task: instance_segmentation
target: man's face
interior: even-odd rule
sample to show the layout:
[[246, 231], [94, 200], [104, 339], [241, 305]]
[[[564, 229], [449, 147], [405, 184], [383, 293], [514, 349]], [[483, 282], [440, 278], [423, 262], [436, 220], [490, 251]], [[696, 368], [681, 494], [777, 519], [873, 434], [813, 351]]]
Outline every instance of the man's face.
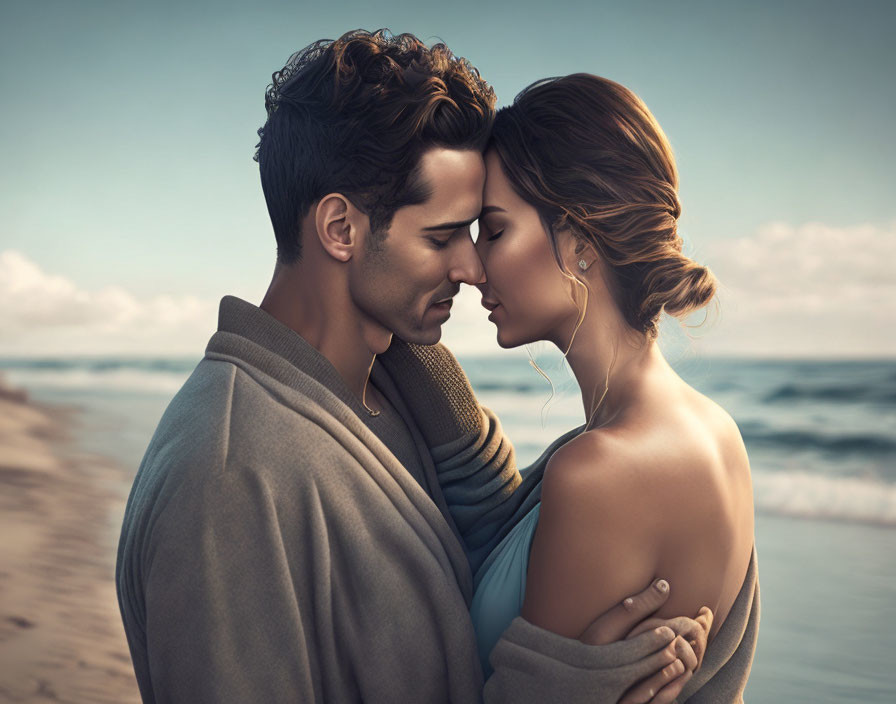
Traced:
[[451, 299], [458, 292], [461, 283], [476, 284], [483, 280], [483, 270], [470, 234], [470, 226], [480, 213], [485, 175], [484, 161], [478, 151], [433, 148], [423, 154], [420, 166], [421, 179], [430, 189], [430, 197], [422, 204], [407, 206], [396, 211], [387, 235], [374, 249], [368, 241], [356, 251], [349, 280], [350, 293], [355, 304], [366, 317], [406, 341], [419, 344], [433, 345], [441, 338], [441, 326], [450, 316]]

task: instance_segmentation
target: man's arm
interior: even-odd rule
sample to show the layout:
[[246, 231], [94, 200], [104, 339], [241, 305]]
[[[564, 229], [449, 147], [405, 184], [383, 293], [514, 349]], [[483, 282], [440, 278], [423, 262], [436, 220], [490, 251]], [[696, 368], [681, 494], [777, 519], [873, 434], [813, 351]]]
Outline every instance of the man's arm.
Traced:
[[304, 616], [295, 591], [272, 497], [273, 493], [263, 478], [248, 472], [227, 473], [199, 485], [180, 488], [154, 523], [144, 562], [146, 618], [145, 627], [152, 693], [156, 702], [210, 703], [320, 701], [321, 693], [315, 674], [315, 651], [306, 641]]
[[[578, 640], [568, 639], [535, 626], [522, 618], [515, 619], [494, 648], [490, 657], [494, 672], [486, 684], [484, 694], [485, 704], [553, 702], [592, 704], [612, 703], [627, 704], [670, 704], [679, 695], [702, 660], [712, 622], [712, 613], [704, 607], [696, 620], [682, 618], [666, 620], [648, 617], [667, 602], [670, 586], [663, 580], [656, 580], [641, 592], [628, 598], [594, 619]], [[655, 625], [644, 628], [650, 621]]]
[[413, 345], [394, 338], [389, 350], [377, 358], [389, 373], [414, 417], [431, 453], [444, 497], [462, 537], [474, 574], [491, 551], [513, 526], [538, 501], [542, 468], [553, 450], [574, 435], [573, 431], [557, 439], [536, 463], [520, 472], [517, 467], [514, 450], [497, 417], [491, 410], [480, 405], [464, 372], [451, 352], [443, 345], [425, 346]]

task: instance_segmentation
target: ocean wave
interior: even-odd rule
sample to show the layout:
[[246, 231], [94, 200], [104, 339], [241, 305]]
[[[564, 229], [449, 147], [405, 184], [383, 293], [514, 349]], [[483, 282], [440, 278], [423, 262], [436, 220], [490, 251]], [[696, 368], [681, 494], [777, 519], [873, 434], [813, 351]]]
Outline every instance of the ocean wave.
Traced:
[[13, 386], [27, 389], [69, 392], [106, 392], [174, 395], [183, 384], [195, 366], [195, 362], [188, 370], [165, 371], [140, 369], [129, 366], [106, 368], [88, 368], [84, 367], [66, 368], [43, 367], [39, 368], [7, 367], [0, 367], [0, 374]]
[[513, 381], [503, 382], [482, 381], [477, 379], [471, 379], [471, 383], [474, 387], [477, 393], [490, 392], [494, 391], [527, 394], [541, 394], [550, 395], [551, 385], [543, 379], [539, 379], [530, 383]]
[[896, 526], [896, 485], [868, 479], [822, 476], [801, 472], [770, 472], [753, 471], [754, 499], [756, 510], [762, 512], [796, 517], [858, 521], [890, 526]]
[[775, 403], [799, 401], [830, 401], [868, 403], [896, 403], [896, 391], [876, 385], [803, 386], [791, 384], [786, 384], [775, 389], [764, 397], [763, 401], [767, 403]]
[[826, 434], [819, 432], [795, 430], [772, 430], [759, 424], [744, 424], [740, 427], [743, 439], [748, 449], [761, 447], [782, 449], [789, 451], [802, 450], [819, 451], [835, 456], [859, 454], [869, 457], [882, 457], [896, 454], [896, 440], [890, 437], [874, 433], [863, 433], [839, 435]]
[[0, 371], [29, 371], [33, 372], [82, 370], [94, 372], [105, 372], [118, 370], [131, 369], [149, 372], [190, 372], [196, 365], [198, 358], [174, 358], [170, 357], [154, 358], [95, 358], [73, 357], [71, 358], [14, 358], [0, 359]]

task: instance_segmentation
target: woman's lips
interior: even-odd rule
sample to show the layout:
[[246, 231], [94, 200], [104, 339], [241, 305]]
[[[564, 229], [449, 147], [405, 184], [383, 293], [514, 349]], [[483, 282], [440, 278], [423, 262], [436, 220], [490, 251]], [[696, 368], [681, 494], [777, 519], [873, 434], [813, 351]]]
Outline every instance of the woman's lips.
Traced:
[[483, 298], [481, 303], [487, 310], [491, 311], [488, 317], [488, 320], [494, 322], [494, 318], [496, 311], [500, 308], [500, 304], [497, 302], [489, 300]]

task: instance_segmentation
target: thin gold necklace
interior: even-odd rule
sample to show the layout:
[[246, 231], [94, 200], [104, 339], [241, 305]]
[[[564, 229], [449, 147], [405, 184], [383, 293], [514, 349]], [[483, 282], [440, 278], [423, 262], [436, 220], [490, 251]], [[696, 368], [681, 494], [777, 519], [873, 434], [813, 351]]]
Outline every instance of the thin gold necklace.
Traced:
[[372, 409], [366, 404], [366, 391], [373, 365], [377, 356], [375, 354], [368, 370], [368, 374], [362, 391], [362, 404], [368, 412], [371, 417], [376, 417], [380, 415], [380, 411]]

